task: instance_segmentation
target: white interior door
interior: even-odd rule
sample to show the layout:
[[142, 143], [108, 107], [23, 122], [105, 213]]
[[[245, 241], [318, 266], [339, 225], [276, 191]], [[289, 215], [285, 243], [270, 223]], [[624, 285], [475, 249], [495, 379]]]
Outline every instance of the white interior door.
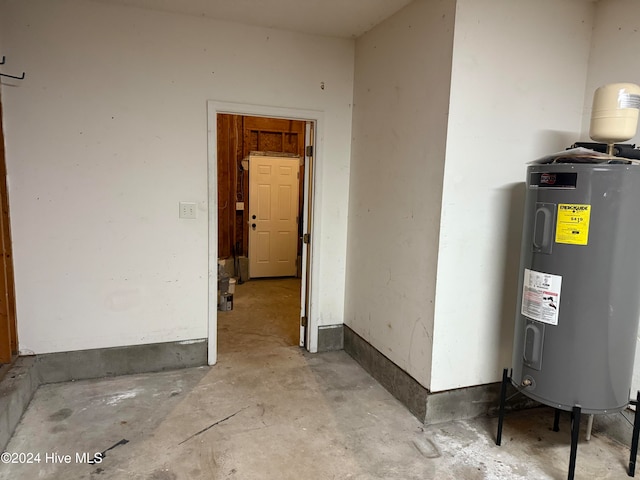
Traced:
[[249, 159], [249, 272], [250, 278], [268, 277], [295, 276], [297, 272], [296, 261], [297, 257], [298, 225], [297, 213], [298, 213], [299, 158], [251, 155]]

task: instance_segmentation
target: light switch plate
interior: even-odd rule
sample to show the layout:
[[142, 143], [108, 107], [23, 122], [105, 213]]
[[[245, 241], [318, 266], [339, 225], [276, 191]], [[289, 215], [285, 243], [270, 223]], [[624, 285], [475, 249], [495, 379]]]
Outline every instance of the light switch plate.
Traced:
[[186, 219], [196, 219], [196, 203], [192, 202], [179, 202], [179, 218]]
[[244, 209], [244, 202], [236, 202], [236, 211], [243, 211]]

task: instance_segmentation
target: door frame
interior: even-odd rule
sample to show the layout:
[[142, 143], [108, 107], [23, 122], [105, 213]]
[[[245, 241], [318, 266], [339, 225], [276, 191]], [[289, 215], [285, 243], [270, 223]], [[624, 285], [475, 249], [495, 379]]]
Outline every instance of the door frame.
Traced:
[[[217, 293], [218, 238], [218, 182], [217, 159], [217, 114], [226, 114], [278, 118], [307, 121], [314, 123], [314, 162], [311, 182], [305, 182], [304, 187], [305, 198], [310, 202], [313, 210], [317, 212], [321, 207], [317, 198], [319, 171], [318, 165], [322, 165], [322, 135], [324, 124], [324, 113], [320, 111], [232, 102], [209, 100], [207, 106], [208, 141], [207, 146], [208, 176], [208, 292], [208, 365], [214, 365], [217, 361]], [[318, 294], [318, 276], [317, 255], [311, 254], [309, 274], [304, 282], [309, 282], [308, 297], [304, 306], [305, 299], [301, 296], [301, 312], [306, 308], [306, 315], [308, 319], [306, 349], [311, 352], [317, 351], [318, 318], [314, 313], [313, 306]], [[311, 245], [315, 246], [312, 250], [317, 251], [318, 236], [311, 217], [309, 225], [303, 225], [303, 231], [311, 233]], [[308, 190], [311, 186], [313, 195], [308, 199]], [[304, 289], [308, 286], [303, 284], [300, 288]], [[305, 175], [307, 169], [305, 164]]]

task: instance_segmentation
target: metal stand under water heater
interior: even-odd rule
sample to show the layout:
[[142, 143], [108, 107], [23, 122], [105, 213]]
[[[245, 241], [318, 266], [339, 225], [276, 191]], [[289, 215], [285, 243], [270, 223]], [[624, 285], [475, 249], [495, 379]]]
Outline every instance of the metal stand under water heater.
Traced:
[[[632, 139], [636, 132], [640, 102], [640, 87], [633, 84], [612, 84], [598, 89], [595, 94], [590, 133], [592, 140], [609, 144], [608, 155], [570, 154], [553, 156], [528, 167], [516, 319], [511, 373], [504, 369], [496, 444], [501, 443], [506, 391], [509, 381], [521, 393], [541, 403], [555, 408], [554, 431], [558, 431], [559, 416], [562, 410], [571, 412], [571, 449], [568, 479], [574, 478], [580, 420], [581, 414], [607, 414], [621, 411], [629, 405], [640, 403], [640, 391], [635, 401], [630, 399], [630, 392], [640, 311], [640, 258], [637, 247], [640, 243], [640, 165], [638, 161], [612, 156], [613, 144]], [[635, 420], [628, 475], [634, 476], [640, 426], [640, 411]], [[593, 417], [589, 417], [588, 436]]]

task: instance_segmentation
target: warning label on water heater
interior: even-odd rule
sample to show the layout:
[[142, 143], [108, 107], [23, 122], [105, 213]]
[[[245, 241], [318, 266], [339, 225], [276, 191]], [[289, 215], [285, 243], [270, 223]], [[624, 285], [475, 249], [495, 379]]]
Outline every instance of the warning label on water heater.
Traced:
[[557, 325], [560, 302], [560, 297], [562, 278], [561, 276], [525, 269], [524, 275], [521, 314], [533, 320], [553, 325]]
[[556, 239], [556, 243], [560, 243], [578, 245], [588, 245], [588, 240], [591, 205], [579, 204], [559, 204], [557, 212]]

